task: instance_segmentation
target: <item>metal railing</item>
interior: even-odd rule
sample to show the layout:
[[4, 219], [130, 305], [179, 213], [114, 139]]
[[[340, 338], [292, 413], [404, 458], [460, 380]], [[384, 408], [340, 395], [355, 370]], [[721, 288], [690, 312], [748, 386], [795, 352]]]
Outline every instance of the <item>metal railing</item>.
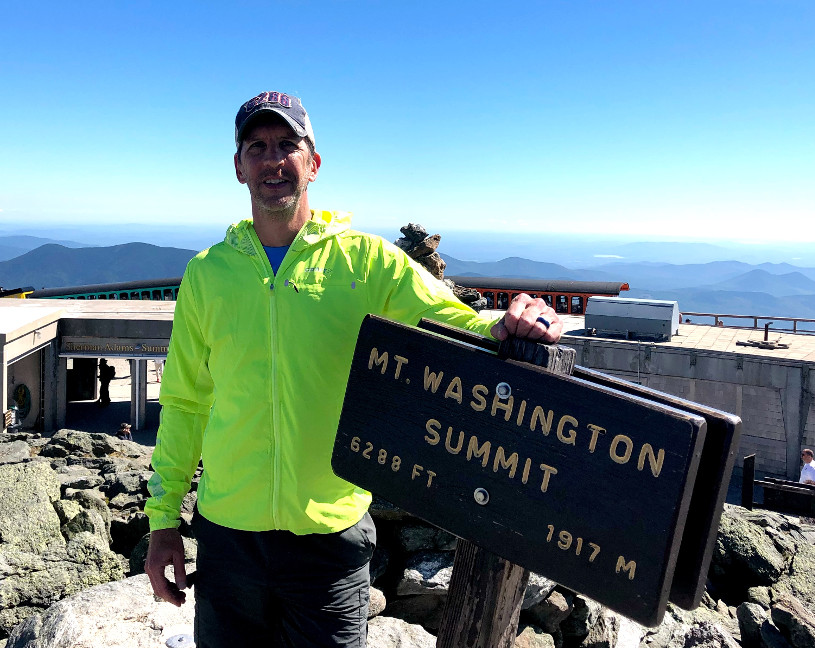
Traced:
[[[767, 326], [779, 322], [785, 323], [790, 322], [791, 326], [773, 328], [772, 331], [783, 332], [789, 332], [801, 334], [815, 334], [815, 319], [803, 318], [747, 315], [725, 314], [693, 312], [682, 312], [681, 315], [683, 322], [685, 317], [700, 317], [713, 318], [713, 326], [723, 326], [732, 328], [755, 329], [766, 329]], [[724, 319], [728, 319], [745, 320], [752, 321], [752, 325], [740, 326], [736, 324], [725, 324]], [[812, 328], [801, 328], [800, 324], [810, 324]], [[708, 323], [706, 322], [696, 322], [692, 321], [691, 323]]]

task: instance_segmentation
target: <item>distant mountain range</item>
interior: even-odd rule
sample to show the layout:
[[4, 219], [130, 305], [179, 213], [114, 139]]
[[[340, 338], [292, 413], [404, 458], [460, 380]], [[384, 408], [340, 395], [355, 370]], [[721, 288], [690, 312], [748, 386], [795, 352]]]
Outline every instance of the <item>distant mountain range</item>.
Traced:
[[[682, 264], [654, 263], [650, 262], [631, 263], [617, 262], [600, 265], [591, 269], [610, 274], [626, 277], [626, 281], [640, 288], [659, 289], [709, 286], [721, 289], [753, 290], [762, 289], [753, 282], [772, 283], [789, 287], [798, 280], [792, 278], [779, 281], [771, 278], [797, 273], [805, 280], [815, 281], [815, 269], [794, 266], [786, 263], [763, 263], [755, 265], [737, 261], [717, 261], [706, 263]], [[741, 285], [730, 283], [735, 281], [742, 282]], [[815, 283], [810, 286], [815, 288]]]
[[[804, 267], [815, 267], [815, 246], [804, 237], [797, 241], [783, 242], [767, 240], [757, 244], [733, 240], [700, 241], [696, 240], [653, 241], [647, 231], [637, 234], [623, 233], [612, 235], [584, 231], [578, 234], [562, 234], [537, 231], [472, 231], [441, 230], [443, 252], [458, 259], [486, 262], [507, 257], [517, 257], [559, 264], [568, 268], [592, 268], [617, 261], [629, 263], [658, 262], [678, 265], [701, 264], [730, 259], [756, 265], [766, 262], [788, 263]], [[62, 243], [79, 241], [84, 245], [107, 246], [136, 242], [186, 249], [202, 250], [222, 239], [229, 223], [240, 218], [242, 214], [229, 215], [222, 222], [170, 223], [73, 223], [67, 220], [56, 223], [13, 223], [0, 215], [0, 246], [11, 245], [7, 240], [9, 236], [20, 235], [39, 237], [41, 242], [11, 255], [16, 256], [45, 243], [60, 243], [73, 248], [76, 244]], [[357, 219], [353, 226], [378, 234], [391, 241], [400, 237], [399, 228], [394, 225], [367, 224]], [[438, 231], [432, 222], [421, 221], [430, 234]], [[12, 257], [0, 255], [0, 261]]]
[[43, 245], [51, 243], [60, 245], [71, 248], [87, 247], [87, 245], [73, 241], [65, 240], [58, 240], [40, 237], [25, 235], [11, 235], [7, 236], [0, 236], [0, 261], [2, 261], [14, 258]]
[[449, 275], [537, 278], [628, 282], [631, 290], [621, 296], [678, 301], [681, 311], [728, 314], [797, 317], [815, 319], [815, 268], [801, 268], [787, 264], [764, 264], [754, 265], [733, 261], [680, 265], [660, 263], [610, 263], [588, 269], [571, 269], [561, 265], [511, 258], [485, 263], [460, 260], [441, 254], [447, 265], [445, 273]]
[[71, 248], [55, 244], [46, 244], [13, 259], [0, 262], [0, 286], [7, 288], [31, 286], [37, 289], [181, 276], [188, 262], [198, 251], [161, 247], [144, 243], [129, 243], [107, 247], [93, 247]]
[[[447, 264], [446, 275], [538, 278], [628, 282], [631, 289], [625, 296], [679, 301], [681, 311], [767, 316], [783, 316], [815, 319], [815, 268], [794, 266], [788, 263], [766, 263], [752, 264], [736, 261], [678, 264], [647, 262], [608, 261], [600, 265], [572, 268], [562, 264], [537, 261], [515, 256], [496, 261], [466, 261], [444, 254], [440, 254]], [[0, 286], [11, 288], [28, 286], [49, 288], [180, 276], [197, 250], [136, 243], [91, 248], [75, 241], [65, 240], [58, 244], [47, 239], [29, 236], [0, 236], [0, 250], [30, 248], [13, 258], [0, 261]], [[674, 255], [679, 244], [671, 243]]]
[[535, 261], [518, 257], [511, 257], [492, 262], [462, 261], [442, 253], [441, 256], [447, 264], [446, 274], [464, 276], [516, 277], [531, 278], [564, 279], [580, 280], [611, 281], [617, 280], [612, 276], [599, 269], [577, 270], [567, 268], [559, 264]]

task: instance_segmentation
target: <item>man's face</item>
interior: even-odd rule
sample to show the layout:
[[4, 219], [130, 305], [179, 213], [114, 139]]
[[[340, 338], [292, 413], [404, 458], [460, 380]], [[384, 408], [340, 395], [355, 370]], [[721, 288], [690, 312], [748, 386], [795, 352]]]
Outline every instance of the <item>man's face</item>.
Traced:
[[802, 459], [805, 464], [809, 463], [813, 460], [813, 456], [809, 454], [805, 453], [802, 453]]
[[273, 118], [268, 120], [260, 120], [248, 130], [241, 144], [240, 159], [236, 152], [234, 160], [237, 178], [242, 184], [247, 184], [254, 209], [280, 220], [289, 220], [296, 212], [310, 182], [316, 179], [320, 163], [319, 153], [312, 154], [305, 139], [300, 137], [282, 120]]

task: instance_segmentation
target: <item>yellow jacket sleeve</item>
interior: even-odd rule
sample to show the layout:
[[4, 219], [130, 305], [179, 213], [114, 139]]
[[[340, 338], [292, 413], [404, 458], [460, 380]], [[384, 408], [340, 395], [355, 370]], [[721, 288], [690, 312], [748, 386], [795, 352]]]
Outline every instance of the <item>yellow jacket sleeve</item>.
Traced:
[[191, 481], [200, 460], [203, 434], [214, 398], [212, 381], [208, 368], [209, 349], [201, 331], [193, 285], [194, 259], [188, 268], [180, 287], [175, 310], [171, 339], [162, 384], [160, 399], [162, 407], [160, 424], [152, 460], [154, 473], [147, 485], [151, 496], [146, 502], [145, 511], [149, 518], [151, 530], [179, 527], [181, 502], [190, 489]]

